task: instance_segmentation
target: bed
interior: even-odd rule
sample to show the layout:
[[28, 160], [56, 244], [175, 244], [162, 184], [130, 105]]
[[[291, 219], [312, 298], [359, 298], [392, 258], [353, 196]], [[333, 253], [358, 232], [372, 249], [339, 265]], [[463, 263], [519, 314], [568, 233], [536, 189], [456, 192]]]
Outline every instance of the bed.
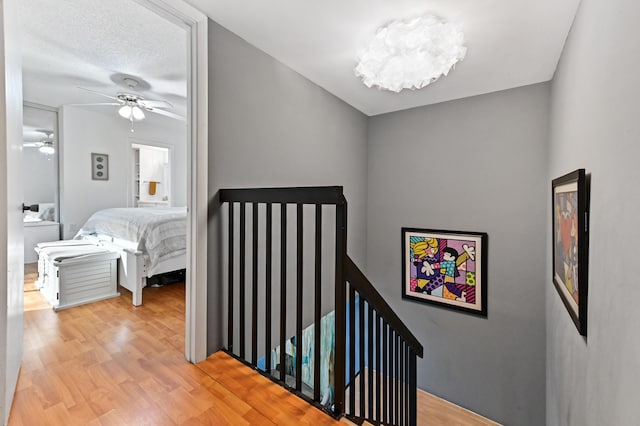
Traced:
[[132, 301], [135, 306], [142, 305], [142, 290], [147, 284], [147, 279], [160, 274], [186, 269], [186, 206], [177, 208], [114, 208], [98, 211], [91, 216], [74, 238], [91, 241], [120, 253], [120, 259], [118, 263], [118, 284], [132, 292]]

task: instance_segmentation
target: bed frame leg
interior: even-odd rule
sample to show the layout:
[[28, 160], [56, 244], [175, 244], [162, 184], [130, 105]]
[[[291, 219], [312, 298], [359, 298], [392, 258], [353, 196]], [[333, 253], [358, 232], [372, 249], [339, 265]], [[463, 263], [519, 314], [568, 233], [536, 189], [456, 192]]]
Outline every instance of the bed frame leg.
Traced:
[[121, 254], [119, 275], [120, 273], [120, 285], [132, 292], [132, 302], [134, 306], [140, 306], [142, 303], [142, 290], [146, 285], [146, 275], [143, 256], [138, 252], [134, 252], [127, 250], [123, 250]]
[[142, 303], [142, 290], [146, 285], [146, 277], [139, 277], [141, 278], [137, 279], [135, 291], [132, 292], [132, 301], [134, 306], [140, 306]]
[[142, 303], [142, 290], [146, 283], [146, 278], [144, 268], [144, 263], [143, 256], [137, 254], [135, 257], [136, 270], [134, 275], [135, 281], [134, 285], [134, 289], [132, 292], [132, 301], [134, 306], [140, 306]]

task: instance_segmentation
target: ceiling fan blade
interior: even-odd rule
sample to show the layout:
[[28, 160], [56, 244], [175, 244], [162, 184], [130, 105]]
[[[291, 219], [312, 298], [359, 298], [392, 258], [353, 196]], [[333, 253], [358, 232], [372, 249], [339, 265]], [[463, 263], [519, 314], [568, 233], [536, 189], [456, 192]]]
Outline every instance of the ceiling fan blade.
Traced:
[[185, 117], [183, 117], [174, 113], [159, 109], [149, 108], [147, 108], [147, 112], [148, 111], [161, 115], [169, 117], [175, 119], [183, 121], [186, 121]]
[[173, 108], [172, 104], [166, 101], [162, 100], [148, 100], [144, 99], [146, 100], [141, 100], [137, 103], [146, 108]]
[[44, 143], [40, 142], [25, 142], [27, 143], [23, 143], [23, 147], [40, 147], [44, 145]]
[[84, 90], [92, 93], [97, 94], [110, 99], [117, 100], [117, 98], [113, 96], [109, 95], [93, 90], [78, 86], [76, 87], [79, 89]]
[[119, 106], [122, 104], [118, 103], [82, 103], [78, 104], [67, 104], [70, 106]]

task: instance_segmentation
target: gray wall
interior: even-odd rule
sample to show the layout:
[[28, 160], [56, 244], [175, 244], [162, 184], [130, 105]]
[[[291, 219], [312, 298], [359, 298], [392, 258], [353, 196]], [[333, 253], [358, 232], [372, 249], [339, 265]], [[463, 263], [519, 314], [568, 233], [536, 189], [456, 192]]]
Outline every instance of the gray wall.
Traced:
[[640, 20], [640, 3], [633, 0], [583, 0], [566, 44], [551, 90], [552, 108], [550, 124], [550, 173], [548, 181], [578, 168], [586, 168], [592, 179], [591, 198], [589, 284], [588, 297], [588, 335], [586, 339], [579, 335], [551, 282], [551, 242], [548, 246], [546, 283], [547, 303], [547, 425], [637, 425], [640, 417], [638, 385], [640, 381], [640, 310], [635, 300], [639, 283], [633, 271], [638, 262], [638, 254], [633, 245], [640, 236], [637, 215], [640, 208], [640, 197], [637, 186], [640, 181], [639, 160], [640, 110], [639, 106], [640, 42], [638, 27]]
[[[210, 253], [208, 306], [226, 306], [225, 293], [221, 284], [224, 271], [219, 260], [222, 216], [217, 200], [217, 194], [220, 188], [294, 186], [343, 185], [349, 205], [349, 235], [348, 250], [353, 257], [362, 264], [365, 258], [366, 198], [367, 193], [366, 154], [367, 119], [364, 115], [217, 24], [210, 21], [209, 46], [209, 173], [210, 215], [209, 240]], [[208, 349], [211, 353], [220, 347], [224, 333], [221, 329], [223, 310], [210, 308], [208, 323]]]
[[[367, 237], [367, 275], [425, 347], [424, 359], [418, 361], [418, 387], [498, 421], [511, 425], [540, 425], [544, 423], [545, 351], [544, 291], [545, 245], [548, 187], [545, 177], [547, 172], [548, 84], [542, 84], [373, 117], [369, 123]], [[489, 237], [488, 262], [488, 318], [481, 318], [401, 299], [401, 230], [402, 226], [424, 228], [488, 232]]]

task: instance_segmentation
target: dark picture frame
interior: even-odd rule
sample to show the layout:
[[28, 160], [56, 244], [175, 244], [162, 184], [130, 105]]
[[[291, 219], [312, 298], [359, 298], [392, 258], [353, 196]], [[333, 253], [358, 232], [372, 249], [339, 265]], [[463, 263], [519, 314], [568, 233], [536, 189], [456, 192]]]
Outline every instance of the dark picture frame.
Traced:
[[487, 317], [487, 266], [488, 234], [483, 232], [474, 232], [408, 228], [402, 227], [402, 298], [409, 300]]
[[552, 277], [553, 283], [561, 298], [579, 333], [583, 336], [587, 335], [588, 262], [588, 192], [585, 169], [580, 169], [552, 180], [552, 236], [553, 268]]
[[91, 170], [92, 180], [109, 180], [109, 157], [107, 154], [91, 153]]

